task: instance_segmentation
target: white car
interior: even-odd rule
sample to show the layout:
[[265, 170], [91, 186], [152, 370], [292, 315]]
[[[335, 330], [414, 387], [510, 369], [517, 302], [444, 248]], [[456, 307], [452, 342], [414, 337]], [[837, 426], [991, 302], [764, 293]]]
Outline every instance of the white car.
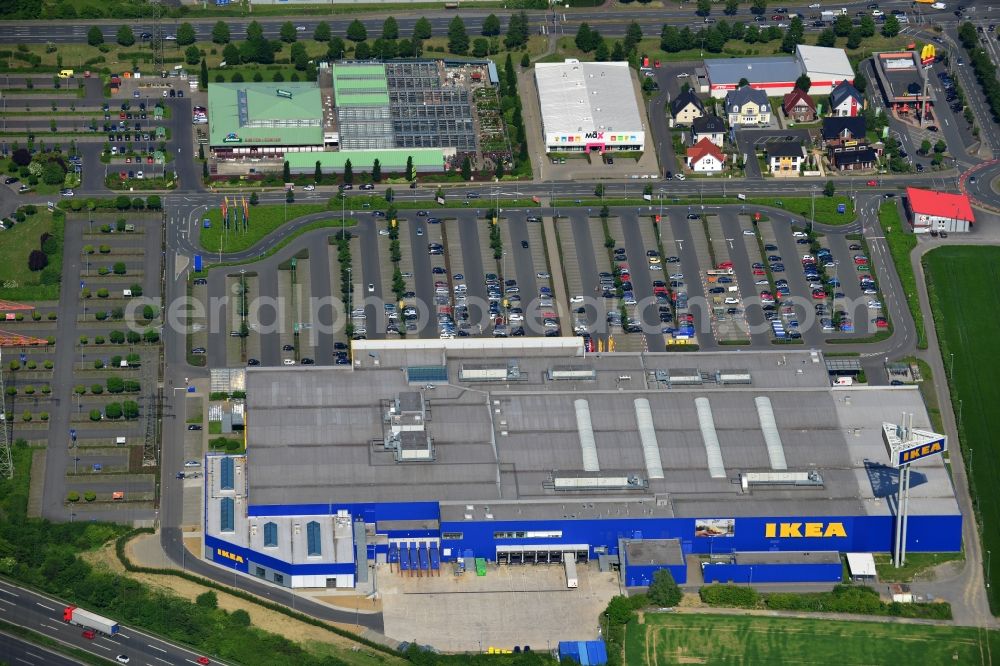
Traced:
[[373, 293], [375, 291], [375, 287], [374, 283], [368, 283], [367, 289], [369, 293]]
[[536, 273], [536, 278], [541, 279], [547, 279], [551, 278], [551, 275], [547, 272], [540, 272]]
[[300, 26], [296, 26], [296, 31], [299, 32], [304, 32], [306, 31], [306, 27], [302, 25], [298, 25]]
[[293, 359], [284, 359], [283, 361], [283, 365], [290, 366], [295, 365], [295, 360]]
[[303, 187], [304, 192], [305, 191], [313, 191], [316, 189], [315, 186], [310, 184]]
[[187, 467], [200, 467], [201, 464], [200, 461], [191, 459], [193, 460], [187, 460], [184, 462], [184, 466]]
[[812, 3], [814, 4], [810, 4], [809, 7], [811, 9], [817, 9], [821, 7], [821, 4], [819, 3]]
[[879, 301], [875, 300], [871, 300], [867, 302], [867, 307], [873, 309], [881, 309], [882, 305]]
[[130, 661], [129, 655], [121, 654], [116, 656], [116, 661], [123, 664], [128, 664]]
[[674, 177], [674, 178], [678, 180], [683, 181], [685, 180], [685, 175], [682, 173], [676, 173]]
[[935, 2], [930, 6], [934, 9], [938, 10], [942, 10], [946, 9], [946, 4], [942, 2]]
[[578, 295], [570, 298], [570, 303], [580, 303], [584, 302], [584, 297], [580, 295]]
[[676, 78], [682, 79], [683, 78], [687, 78], [691, 75], [687, 72], [681, 72], [676, 75]]
[[649, 270], [654, 271], [661, 271], [663, 270], [662, 265], [658, 264], [649, 264]]
[[140, 170], [136, 172], [136, 178], [139, 179], [143, 179], [144, 177], [144, 172], [141, 170]]
[[802, 238], [807, 237], [807, 233], [799, 231], [796, 231], [792, 233], [793, 237], [800, 238]]
[[731, 297], [727, 297], [724, 301], [726, 305], [736, 305], [740, 302], [738, 298]]
[[378, 233], [382, 236], [389, 236], [391, 232], [387, 229], [380, 229]]
[[743, 230], [743, 235], [746, 236], [754, 236], [755, 234], [753, 230], [745, 229], [747, 230]]
[[872, 11], [872, 16], [876, 18], [881, 17], [885, 15], [883, 11], [878, 9], [876, 9]]
[[755, 282], [755, 285], [760, 286], [768, 286], [769, 284], [768, 280], [764, 279], [760, 279]]
[[509, 315], [509, 318], [511, 322], [521, 322], [524, 320], [524, 316], [522, 314], [518, 313], [513, 313]]

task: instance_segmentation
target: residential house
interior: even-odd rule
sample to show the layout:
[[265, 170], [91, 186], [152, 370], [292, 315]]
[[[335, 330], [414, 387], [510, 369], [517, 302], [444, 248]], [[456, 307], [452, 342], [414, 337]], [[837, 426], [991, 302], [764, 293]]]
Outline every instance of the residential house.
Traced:
[[725, 122], [720, 118], [714, 115], [705, 115], [694, 120], [692, 124], [691, 137], [691, 144], [695, 145], [705, 138], [709, 139], [712, 143], [721, 148], [724, 142], [726, 131]]
[[765, 125], [770, 122], [771, 114], [770, 103], [765, 92], [748, 86], [744, 86], [727, 94], [725, 100], [726, 110], [730, 126], [752, 126]]
[[816, 120], [816, 107], [815, 103], [807, 93], [796, 87], [793, 91], [784, 96], [782, 106], [786, 117], [797, 122], [810, 122]]
[[853, 117], [861, 115], [864, 105], [864, 97], [851, 83], [845, 80], [835, 86], [830, 94], [830, 107], [832, 116], [843, 117]]
[[725, 162], [725, 156], [720, 148], [708, 138], [702, 138], [698, 143], [687, 149], [687, 167], [697, 173], [717, 173], [722, 170]]
[[847, 171], [870, 170], [875, 168], [877, 161], [877, 152], [866, 144], [854, 145], [856, 146], [845, 147], [835, 150], [830, 153], [830, 161], [833, 167], [840, 171]]
[[825, 146], [840, 145], [852, 141], [862, 141], [866, 139], [866, 123], [864, 117], [828, 117], [823, 119], [822, 128], [822, 136]]
[[796, 141], [776, 141], [767, 143], [767, 156], [770, 172], [774, 175], [780, 177], [796, 177], [800, 175], [800, 171], [805, 161], [805, 151], [802, 144]]
[[679, 125], [690, 126], [694, 120], [705, 115], [705, 108], [702, 102], [690, 88], [686, 88], [670, 102], [670, 107], [674, 125]]

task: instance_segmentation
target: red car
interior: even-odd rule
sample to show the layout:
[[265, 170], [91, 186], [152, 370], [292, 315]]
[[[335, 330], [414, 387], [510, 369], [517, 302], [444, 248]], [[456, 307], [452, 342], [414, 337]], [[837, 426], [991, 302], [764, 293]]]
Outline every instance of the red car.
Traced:
[[654, 63], [654, 68], [659, 68], [661, 67], [661, 63], [659, 60], [655, 60]]
[[826, 292], [822, 290], [819, 289], [812, 291], [812, 297], [817, 300], [821, 300], [826, 298]]
[[867, 183], [868, 186], [873, 187], [877, 186], [878, 184], [876, 180], [869, 180]]
[[881, 329], [888, 328], [888, 323], [886, 318], [882, 317], [879, 317], [874, 320], [876, 327]]
[[759, 268], [755, 268], [754, 270], [753, 268], [753, 274], [756, 276], [763, 276], [766, 274], [764, 270]]
[[854, 258], [854, 263], [857, 265], [863, 265], [868, 263], [867, 257], [860, 255], [856, 255]]
[[733, 268], [733, 263], [730, 261], [724, 261], [719, 264], [718, 267], [721, 270], [729, 269]]
[[127, 177], [127, 173], [124, 171], [120, 171], [119, 174], [119, 176], [121, 180], [125, 180]]
[[772, 15], [771, 20], [774, 21], [781, 21], [785, 19], [784, 15], [778, 14], [774, 14], [776, 15]]
[[87, 639], [92, 640], [94, 639], [96, 635], [94, 631], [90, 629], [86, 629], [82, 632], [81, 636]]

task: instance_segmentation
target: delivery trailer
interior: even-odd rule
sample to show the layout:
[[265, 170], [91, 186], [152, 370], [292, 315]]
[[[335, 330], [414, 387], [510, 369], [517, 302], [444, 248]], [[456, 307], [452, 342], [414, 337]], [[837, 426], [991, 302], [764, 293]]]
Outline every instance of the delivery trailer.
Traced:
[[567, 583], [567, 588], [578, 588], [578, 580], [575, 557], [575, 554], [567, 553], [564, 557], [564, 564]]
[[98, 632], [110, 637], [116, 635], [119, 631], [119, 624], [112, 620], [81, 609], [71, 605], [64, 608], [63, 619], [65, 622]]

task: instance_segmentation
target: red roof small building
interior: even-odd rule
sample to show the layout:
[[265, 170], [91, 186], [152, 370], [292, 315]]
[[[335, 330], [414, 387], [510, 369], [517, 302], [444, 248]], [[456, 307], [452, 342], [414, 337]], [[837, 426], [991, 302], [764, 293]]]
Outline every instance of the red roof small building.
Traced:
[[816, 108], [815, 103], [809, 95], [800, 89], [796, 88], [784, 96], [782, 106], [786, 116], [798, 122], [808, 122], [816, 119]]
[[973, 211], [967, 195], [933, 191], [909, 187], [906, 191], [906, 208], [915, 233], [941, 232], [969, 232], [975, 221]]
[[702, 138], [693, 146], [687, 149], [687, 166], [694, 171], [705, 173], [712, 173], [721, 171], [725, 161], [725, 156], [721, 149], [708, 138]]

